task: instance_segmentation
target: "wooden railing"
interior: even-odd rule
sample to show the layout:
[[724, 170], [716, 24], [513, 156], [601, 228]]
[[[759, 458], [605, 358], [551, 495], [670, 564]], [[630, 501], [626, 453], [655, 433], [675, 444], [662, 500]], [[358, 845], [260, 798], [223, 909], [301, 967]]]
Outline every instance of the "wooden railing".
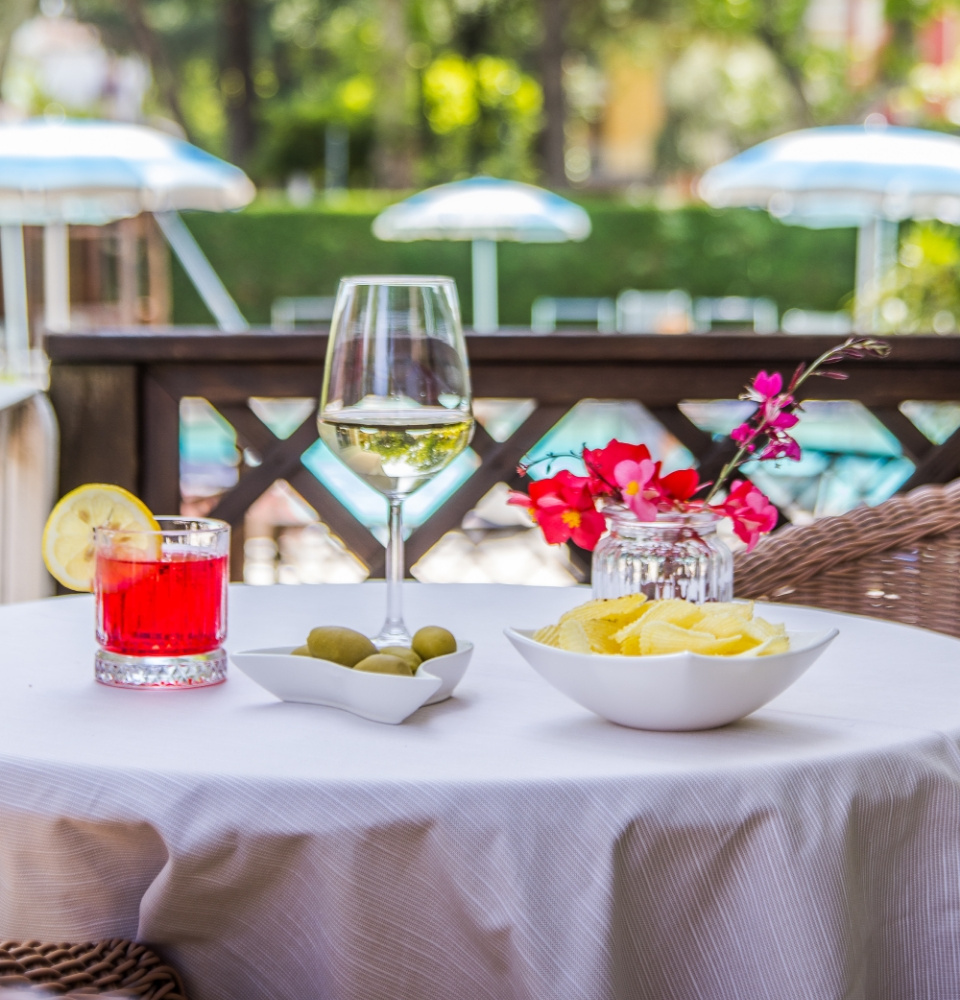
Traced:
[[[242, 552], [244, 514], [276, 479], [286, 479], [375, 576], [384, 573], [381, 543], [304, 467], [300, 458], [318, 437], [313, 415], [287, 438], [278, 439], [247, 405], [252, 397], [289, 398], [318, 396], [327, 339], [324, 331], [221, 333], [208, 329], [140, 329], [49, 335], [45, 344], [52, 360], [51, 395], [62, 429], [60, 493], [86, 481], [109, 481], [136, 491], [154, 511], [179, 510], [179, 459], [180, 399], [205, 397], [235, 429], [240, 447], [253, 450], [260, 464], [242, 467], [238, 483], [221, 496], [211, 513], [234, 526], [235, 557]], [[408, 569], [467, 514], [496, 482], [514, 482], [517, 462], [581, 398], [639, 400], [697, 457], [704, 479], [717, 472], [728, 451], [687, 419], [677, 405], [687, 399], [734, 399], [759, 368], [789, 373], [799, 363], [816, 357], [832, 341], [823, 337], [728, 333], [680, 336], [602, 335], [578, 331], [537, 335], [522, 331], [467, 336], [475, 397], [535, 399], [536, 409], [506, 441], [495, 441], [479, 425], [472, 446], [482, 460], [479, 468], [406, 543]], [[823, 379], [810, 388], [817, 399], [858, 399], [894, 434], [916, 469], [902, 489], [928, 482], [945, 482], [960, 474], [960, 431], [934, 446], [899, 409], [901, 401], [960, 401], [960, 337], [906, 336], [893, 338], [890, 357], [855, 361], [855, 376], [848, 383]]]

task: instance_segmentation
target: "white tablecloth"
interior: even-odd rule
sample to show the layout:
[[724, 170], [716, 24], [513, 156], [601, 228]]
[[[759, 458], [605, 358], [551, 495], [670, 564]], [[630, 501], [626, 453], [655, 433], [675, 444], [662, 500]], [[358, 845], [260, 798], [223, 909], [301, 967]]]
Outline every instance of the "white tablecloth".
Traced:
[[[548, 687], [507, 644], [501, 626], [542, 624], [586, 597], [584, 590], [410, 585], [407, 603], [410, 624], [442, 623], [477, 644], [473, 662], [455, 697], [391, 728], [327, 708], [280, 703], [236, 670], [221, 688], [175, 693], [111, 691], [92, 682], [92, 599], [78, 596], [0, 609], [2, 726], [0, 733], [0, 937], [80, 940], [121, 934], [152, 943], [184, 972], [193, 1000], [280, 998], [284, 1000], [780, 1000], [957, 1000], [960, 990], [960, 641], [906, 627], [803, 609], [771, 608], [769, 617], [800, 628], [839, 624], [841, 636], [805, 676], [772, 704], [739, 724], [711, 732], [678, 734], [631, 731], [601, 721]], [[315, 624], [337, 622], [373, 631], [384, 609], [381, 585], [232, 589], [229, 647], [239, 649], [297, 642]]]

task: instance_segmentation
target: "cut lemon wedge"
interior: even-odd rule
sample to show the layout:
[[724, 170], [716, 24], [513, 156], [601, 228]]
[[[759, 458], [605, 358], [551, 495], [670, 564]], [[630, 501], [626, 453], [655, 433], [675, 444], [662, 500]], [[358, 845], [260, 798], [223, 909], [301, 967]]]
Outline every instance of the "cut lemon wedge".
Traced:
[[[47, 569], [56, 580], [71, 590], [91, 591], [95, 567], [94, 528], [101, 527], [132, 531], [159, 531], [159, 524], [145, 504], [130, 492], [118, 486], [107, 484], [85, 484], [66, 494], [54, 507], [45, 525], [42, 540], [42, 556]], [[158, 549], [159, 539], [149, 538], [146, 542], [151, 552]], [[135, 545], [135, 536], [128, 540]]]

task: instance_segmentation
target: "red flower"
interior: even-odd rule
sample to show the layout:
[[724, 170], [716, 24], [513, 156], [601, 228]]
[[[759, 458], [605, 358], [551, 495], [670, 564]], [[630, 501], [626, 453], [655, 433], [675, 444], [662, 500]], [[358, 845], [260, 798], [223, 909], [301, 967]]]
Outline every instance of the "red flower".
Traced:
[[514, 491], [508, 498], [507, 503], [526, 507], [543, 532], [547, 543], [556, 544], [571, 540], [582, 548], [592, 552], [606, 527], [604, 516], [596, 510], [588, 479], [576, 476], [565, 470], [553, 477], [532, 482], [529, 488], [529, 496]]
[[[653, 520], [659, 512], [710, 511], [732, 519], [735, 532], [752, 549], [760, 535], [775, 528], [779, 512], [752, 483], [738, 480], [727, 486], [734, 472], [749, 459], [760, 461], [801, 458], [800, 444], [787, 432], [798, 423], [801, 404], [800, 388], [810, 376], [845, 377], [842, 373], [822, 370], [824, 366], [867, 355], [883, 357], [890, 351], [887, 344], [866, 338], [852, 337], [827, 351], [810, 364], [799, 364], [786, 387], [780, 373], [758, 372], [740, 398], [757, 404], [753, 413], [729, 434], [738, 447], [699, 499], [693, 498], [701, 487], [695, 469], [685, 469], [660, 477], [661, 464], [653, 461], [647, 446], [612, 440], [601, 449], [583, 449], [581, 457], [587, 469], [585, 478], [566, 472], [531, 485], [529, 496], [514, 492], [508, 502], [527, 507], [550, 543], [572, 540], [586, 549], [593, 549], [605, 529], [605, 520], [593, 501], [605, 498], [627, 506], [640, 520]], [[565, 456], [549, 454], [535, 462], [551, 461]], [[720, 503], [713, 500], [729, 488], [727, 499]], [[519, 473], [524, 476], [528, 470], [522, 466]]]
[[663, 496], [675, 501], [688, 501], [699, 488], [699, 477], [696, 469], [690, 468], [675, 471], [661, 478], [659, 482]]
[[715, 509], [729, 517], [732, 522], [735, 534], [747, 544], [748, 551], [753, 548], [761, 534], [771, 531], [776, 525], [778, 517], [777, 511], [765, 495], [750, 482], [743, 480], [736, 480], [732, 485], [725, 501]]
[[617, 465], [625, 461], [631, 461], [637, 463], [650, 460], [652, 455], [644, 444], [631, 444], [614, 439], [601, 449], [584, 449], [583, 456], [589, 479], [591, 492], [597, 496], [616, 496], [618, 492], [615, 472]]

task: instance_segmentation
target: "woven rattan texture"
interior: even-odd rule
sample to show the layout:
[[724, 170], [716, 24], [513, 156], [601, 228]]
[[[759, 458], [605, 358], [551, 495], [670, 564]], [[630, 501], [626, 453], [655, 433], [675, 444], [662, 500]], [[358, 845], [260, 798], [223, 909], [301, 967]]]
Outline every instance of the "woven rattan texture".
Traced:
[[761, 541], [752, 552], [738, 554], [735, 567], [736, 596], [814, 606], [893, 620], [960, 636], [960, 480], [944, 486], [924, 486], [872, 508], [859, 508], [841, 516], [822, 519], [811, 525], [787, 527]]
[[183, 984], [176, 970], [163, 963], [157, 954], [143, 945], [125, 939], [113, 939], [93, 943], [67, 944], [0, 941], [0, 988], [26, 989], [63, 998], [86, 997], [91, 996], [137, 998], [144, 1000], [186, 1000]]

